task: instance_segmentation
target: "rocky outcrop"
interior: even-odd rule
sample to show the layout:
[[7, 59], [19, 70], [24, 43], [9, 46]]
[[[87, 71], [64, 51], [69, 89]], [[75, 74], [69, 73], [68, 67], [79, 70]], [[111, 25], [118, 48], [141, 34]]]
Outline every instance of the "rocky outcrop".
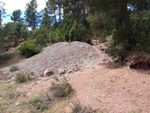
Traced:
[[43, 74], [44, 78], [45, 77], [53, 75], [53, 72], [51, 68], [49, 68], [45, 70]]

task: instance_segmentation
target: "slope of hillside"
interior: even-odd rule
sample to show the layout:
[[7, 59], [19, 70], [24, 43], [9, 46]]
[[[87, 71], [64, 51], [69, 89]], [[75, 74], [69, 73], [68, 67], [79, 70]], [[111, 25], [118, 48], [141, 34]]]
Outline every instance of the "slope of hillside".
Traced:
[[[59, 103], [54, 111], [57, 113], [69, 113], [68, 108], [73, 101], [79, 100], [82, 104], [87, 106], [89, 105], [96, 109], [102, 109], [106, 108], [108, 111], [108, 113], [128, 113], [129, 111], [133, 111], [130, 113], [150, 113], [150, 105], [149, 101], [150, 95], [150, 80], [149, 71], [138, 71], [130, 69], [126, 67], [115, 68], [115, 65], [110, 65], [113, 63], [110, 63], [111, 59], [107, 56], [108, 55], [101, 50], [101, 45], [95, 46], [91, 46], [87, 44], [79, 42], [74, 42], [72, 43], [59, 43], [51, 47], [45, 48], [43, 52], [18, 64], [17, 65], [21, 68], [21, 72], [24, 68], [27, 69], [31, 69], [31, 65], [34, 72], [36, 70], [38, 75], [41, 70], [43, 70], [49, 66], [58, 66], [64, 68], [66, 67], [67, 69], [71, 67], [70, 65], [77, 65], [81, 67], [81, 70], [78, 70], [78, 73], [72, 73], [72, 76], [68, 76], [69, 82], [75, 91], [75, 93], [72, 98]], [[20, 92], [21, 96], [17, 97], [17, 102], [25, 102], [29, 99], [34, 95], [35, 95], [44, 93], [50, 89], [52, 78], [39, 78], [38, 81], [34, 81], [25, 85], [15, 86], [16, 85], [13, 81], [6, 84], [16, 87], [15, 92]], [[7, 95], [9, 90], [0, 91], [2, 95]], [[17, 111], [22, 110], [16, 107]], [[50, 108], [49, 110], [44, 112], [49, 113]], [[39, 67], [45, 66], [43, 69]], [[69, 73], [64, 74], [67, 76]], [[20, 107], [24, 107], [21, 104]], [[7, 107], [9, 108], [8, 103]], [[14, 105], [9, 104], [12, 106]], [[56, 61], [51, 61], [54, 60]], [[28, 108], [23, 108], [26, 109]]]
[[[65, 42], [62, 42], [55, 44], [52, 46], [45, 48], [44, 49], [41, 53], [25, 60], [17, 64], [16, 64], [19, 68], [20, 69], [16, 72], [14, 73], [23, 72], [33, 72], [36, 74], [34, 75], [40, 76], [47, 68], [51, 68], [57, 75], [57, 70], [58, 68], [62, 68], [67, 72], [68, 70], [75, 71], [80, 70], [93, 64], [98, 57], [98, 55], [91, 45], [81, 42], [75, 42], [69, 43]], [[11, 73], [9, 73], [9, 67], [2, 69], [3, 73], [8, 76], [11, 76]]]

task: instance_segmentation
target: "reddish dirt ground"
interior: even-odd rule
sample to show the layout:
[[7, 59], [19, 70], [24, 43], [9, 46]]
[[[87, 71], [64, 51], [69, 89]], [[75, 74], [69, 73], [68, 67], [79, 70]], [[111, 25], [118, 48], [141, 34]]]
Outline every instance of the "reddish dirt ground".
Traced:
[[70, 82], [70, 83], [76, 91], [76, 96], [75, 94], [74, 100], [75, 100], [79, 99], [83, 105], [90, 105], [94, 107], [95, 108], [107, 108], [109, 112], [110, 113], [127, 113], [132, 110], [141, 112], [142, 113], [150, 113], [150, 105], [149, 101], [150, 95], [150, 76], [147, 74], [136, 72], [138, 71], [131, 70], [125, 67], [124, 68], [114, 69], [109, 69], [104, 66], [99, 66], [92, 68], [85, 72], [81, 74], [77, 75], [71, 77]]
[[[105, 108], [107, 109], [109, 113], [128, 113], [128, 112], [133, 110], [142, 113], [150, 113], [150, 75], [148, 71], [138, 71], [130, 69], [126, 67], [121, 67], [117, 69], [112, 69], [107, 67], [109, 66], [103, 65], [106, 61], [110, 61], [110, 60], [107, 55], [95, 47], [94, 47], [99, 55], [99, 59], [98, 59], [96, 64], [88, 68], [83, 71], [73, 75], [69, 77], [69, 82], [75, 90], [75, 94], [70, 102], [73, 101], [79, 100], [82, 104], [86, 105], [90, 105], [95, 109], [99, 108], [101, 109]], [[46, 91], [50, 86], [50, 81], [52, 80], [48, 80], [34, 85], [33, 86], [29, 85], [19, 89], [18, 90], [23, 92], [27, 92], [27, 97], [29, 97], [34, 94]]]
[[4, 55], [6, 56], [1, 56], [3, 60], [0, 62], [0, 68], [2, 68], [6, 66], [7, 66], [18, 63], [19, 61], [25, 59], [25, 57], [21, 55]]

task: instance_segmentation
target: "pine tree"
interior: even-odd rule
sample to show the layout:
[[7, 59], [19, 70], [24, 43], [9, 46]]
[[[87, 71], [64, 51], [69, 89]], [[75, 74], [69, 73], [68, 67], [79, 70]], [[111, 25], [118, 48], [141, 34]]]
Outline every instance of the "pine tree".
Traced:
[[116, 25], [116, 29], [119, 30], [123, 28], [126, 35], [127, 36], [122, 38], [126, 38], [129, 42], [131, 46], [126, 48], [129, 49], [130, 49], [132, 45], [133, 46], [135, 45], [135, 41], [132, 35], [132, 30], [130, 21], [130, 17], [128, 7], [131, 2], [132, 2], [134, 1], [124, 0], [94, 0], [96, 1], [90, 0], [84, 0], [84, 3], [89, 7], [90, 13], [94, 14], [98, 14], [101, 15], [105, 13], [106, 15], [107, 13], [108, 18], [114, 18], [115, 20]]
[[33, 31], [34, 30], [37, 28], [37, 27], [40, 21], [40, 16], [41, 18], [40, 13], [37, 12], [37, 6], [38, 8], [37, 1], [35, 0], [31, 0], [30, 2], [26, 4], [25, 19], [28, 25], [28, 27], [31, 27]]
[[43, 13], [43, 17], [41, 23], [42, 26], [51, 26], [54, 22], [52, 21], [54, 21], [52, 17], [50, 15], [47, 8], [44, 8]]
[[64, 16], [65, 21], [66, 19], [69, 20], [74, 20], [72, 21], [76, 20], [77, 22], [81, 21], [80, 22], [84, 20], [85, 20], [86, 16], [86, 14], [85, 9], [86, 11], [84, 4], [83, 6], [83, 1], [81, 0], [63, 0], [63, 4]]
[[57, 23], [56, 16], [56, 12], [57, 8], [56, 5], [56, 1], [54, 0], [48, 0], [46, 3], [46, 7], [48, 12], [51, 16], [52, 17], [54, 18], [55, 22], [56, 23]]
[[19, 22], [23, 20], [21, 17], [22, 13], [20, 9], [13, 11], [11, 18], [12, 21], [17, 22], [18, 21]]
[[62, 14], [63, 16], [62, 11], [62, 0], [56, 0], [57, 12], [58, 12], [59, 22], [63, 21], [62, 20]]
[[[85, 30], [88, 29], [88, 25], [89, 26], [87, 21], [86, 19], [87, 15], [85, 6], [84, 5], [82, 0], [63, 0], [63, 6], [64, 18], [64, 22], [67, 23], [72, 24], [69, 32], [69, 39], [70, 41], [75, 40], [82, 40], [82, 35], [78, 35], [81, 34], [83, 33], [79, 33], [82, 32], [84, 33]], [[82, 29], [81, 31], [79, 30]]]

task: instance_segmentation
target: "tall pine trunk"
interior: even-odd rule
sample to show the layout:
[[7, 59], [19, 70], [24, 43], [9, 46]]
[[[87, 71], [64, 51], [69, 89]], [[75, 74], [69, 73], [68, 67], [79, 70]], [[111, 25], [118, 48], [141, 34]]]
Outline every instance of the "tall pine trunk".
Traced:
[[131, 49], [135, 44], [135, 41], [132, 35], [132, 31], [131, 27], [129, 14], [128, 11], [128, 7], [127, 6], [128, 0], [123, 0], [123, 5], [122, 10], [123, 8], [123, 14], [122, 12], [124, 19], [124, 25], [126, 34], [127, 38], [126, 36], [127, 40], [129, 40], [130, 45], [131, 46], [127, 47], [127, 49]]
[[61, 22], [61, 7], [59, 3], [59, 22]]
[[2, 11], [0, 9], [0, 27], [2, 24]]

